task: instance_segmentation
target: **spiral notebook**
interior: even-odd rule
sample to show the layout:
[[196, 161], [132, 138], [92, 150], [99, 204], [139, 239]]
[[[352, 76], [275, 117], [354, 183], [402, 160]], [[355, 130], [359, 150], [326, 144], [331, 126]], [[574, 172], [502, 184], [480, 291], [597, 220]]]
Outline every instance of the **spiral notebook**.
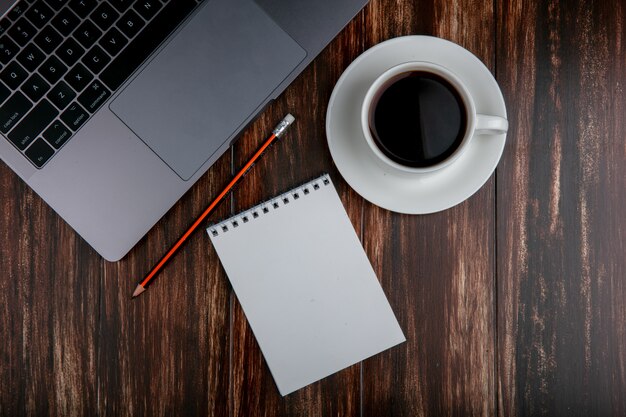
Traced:
[[402, 342], [405, 338], [329, 176], [323, 176], [210, 227], [207, 231], [239, 300], [281, 394], [285, 395]]

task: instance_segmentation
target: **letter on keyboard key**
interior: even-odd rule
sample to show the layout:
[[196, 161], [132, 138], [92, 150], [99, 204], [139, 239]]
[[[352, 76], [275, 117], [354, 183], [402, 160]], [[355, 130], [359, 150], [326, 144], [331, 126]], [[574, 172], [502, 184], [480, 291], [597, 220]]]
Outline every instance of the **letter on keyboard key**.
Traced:
[[9, 133], [8, 137], [20, 150], [24, 150], [54, 119], [59, 113], [48, 101], [44, 99]]
[[135, 36], [144, 25], [143, 21], [139, 15], [132, 10], [127, 11], [118, 22], [117, 25], [127, 37], [131, 38]]
[[76, 96], [76, 94], [65, 82], [61, 81], [53, 88], [53, 90], [48, 94], [47, 98], [55, 105], [62, 110], [70, 104]]
[[125, 37], [119, 30], [115, 28], [111, 28], [101, 39], [99, 43], [111, 56], [117, 55], [120, 51], [128, 42]]
[[69, 36], [69, 34], [75, 30], [80, 21], [78, 17], [67, 8], [65, 8], [59, 12], [52, 21], [52, 25], [64, 36]]
[[98, 74], [111, 60], [107, 54], [100, 47], [96, 45], [86, 54], [82, 60], [82, 63], [86, 65], [93, 73]]
[[91, 17], [94, 21], [102, 30], [106, 30], [116, 21], [119, 16], [119, 14], [112, 8], [110, 4], [102, 2], [98, 7], [94, 13], [92, 13]]
[[161, 5], [159, 0], [138, 0], [133, 7], [144, 19], [149, 20], [157, 13]]
[[85, 51], [73, 38], [68, 38], [57, 50], [57, 55], [66, 65], [71, 66], [75, 64]]
[[17, 89], [28, 76], [28, 74], [17, 62], [13, 61], [0, 73], [0, 77], [9, 88], [13, 89]]
[[51, 54], [61, 42], [62, 38], [60, 34], [50, 26], [46, 26], [35, 38], [35, 42], [46, 54]]
[[20, 92], [16, 92], [13, 96], [6, 101], [0, 108], [0, 131], [6, 134], [33, 106], [31, 102]]
[[137, 36], [116, 58], [101, 74], [100, 78], [111, 90], [115, 91], [137, 68], [169, 35], [178, 25], [193, 9], [198, 4], [193, 0], [178, 0], [169, 2], [141, 32]]
[[59, 59], [54, 56], [50, 56], [42, 65], [39, 69], [39, 71], [49, 83], [54, 84], [62, 77], [67, 70], [67, 68]]
[[96, 80], [80, 95], [78, 99], [79, 103], [85, 107], [89, 112], [93, 113], [110, 97], [110, 93], [108, 89], [97, 80]]
[[89, 14], [97, 5], [97, 0], [71, 0], [69, 6], [72, 10], [82, 18], [86, 18]]
[[98, 39], [102, 35], [102, 31], [100, 31], [91, 21], [87, 20], [81, 24], [78, 29], [74, 32], [73, 36], [86, 48], [91, 47]]
[[17, 59], [28, 71], [32, 72], [42, 63], [45, 58], [44, 53], [32, 43], [30, 43], [27, 47], [26, 46], [18, 56]]
[[41, 138], [34, 142], [33, 144], [25, 153], [27, 157], [31, 160], [36, 167], [41, 168], [50, 158], [54, 153], [54, 149]]
[[36, 102], [50, 89], [50, 85], [44, 81], [40, 75], [35, 73], [25, 82], [21, 89], [32, 101]]
[[78, 63], [69, 71], [64, 80], [73, 87], [78, 92], [82, 91], [93, 78], [93, 76], [82, 64]]

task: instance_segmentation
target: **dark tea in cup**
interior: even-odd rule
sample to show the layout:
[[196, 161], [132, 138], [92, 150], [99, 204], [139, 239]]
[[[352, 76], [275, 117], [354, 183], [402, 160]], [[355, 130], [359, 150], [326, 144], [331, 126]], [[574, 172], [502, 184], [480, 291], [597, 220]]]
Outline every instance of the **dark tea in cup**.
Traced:
[[463, 142], [468, 126], [467, 110], [461, 95], [451, 83], [440, 75], [425, 70], [415, 70], [398, 74], [389, 79], [374, 92], [370, 105], [368, 121], [371, 137], [376, 145], [389, 159], [403, 166], [414, 168], [428, 168], [441, 163], [453, 155]]
[[508, 121], [503, 117], [477, 112], [476, 106], [466, 83], [450, 70], [435, 63], [423, 61], [411, 61], [394, 66], [378, 76], [368, 88], [361, 106], [361, 124], [363, 135], [377, 163], [388, 172], [401, 175], [419, 175], [436, 171], [452, 165], [472, 146], [473, 138], [482, 136], [501, 137], [508, 130]]

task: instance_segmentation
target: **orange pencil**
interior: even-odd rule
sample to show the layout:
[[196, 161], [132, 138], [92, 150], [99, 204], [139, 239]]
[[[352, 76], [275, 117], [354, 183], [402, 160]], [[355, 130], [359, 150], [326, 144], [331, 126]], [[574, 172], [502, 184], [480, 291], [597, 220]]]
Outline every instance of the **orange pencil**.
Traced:
[[271, 135], [240, 170], [224, 189], [198, 218], [188, 230], [184, 233], [174, 245], [152, 269], [148, 275], [139, 283], [133, 293], [132, 298], [135, 298], [146, 290], [149, 284], [163, 268], [167, 262], [174, 256], [181, 246], [224, 198], [255, 163], [263, 153], [276, 139], [280, 138], [295, 119], [291, 114], [287, 114], [283, 120], [276, 126]]

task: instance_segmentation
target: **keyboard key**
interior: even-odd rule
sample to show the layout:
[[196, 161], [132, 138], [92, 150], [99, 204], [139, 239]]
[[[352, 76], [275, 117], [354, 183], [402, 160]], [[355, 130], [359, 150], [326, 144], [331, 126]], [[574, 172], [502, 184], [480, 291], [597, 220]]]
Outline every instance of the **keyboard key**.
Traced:
[[54, 84], [64, 75], [67, 70], [67, 68], [59, 59], [54, 56], [50, 56], [39, 69], [39, 71], [49, 83]]
[[101, 39], [99, 43], [111, 56], [115, 56], [128, 42], [125, 36], [115, 28], [111, 28]]
[[39, 138], [27, 149], [25, 153], [26, 155], [36, 167], [40, 168], [54, 155], [54, 151], [52, 147], [46, 143], [43, 139]]
[[11, 92], [4, 84], [0, 83], [0, 103], [4, 102], [9, 96]]
[[36, 36], [34, 42], [47, 54], [51, 54], [57, 47], [61, 43], [62, 39], [61, 35], [55, 30], [51, 26], [47, 26]]
[[62, 9], [52, 21], [52, 25], [64, 36], [69, 36], [77, 27], [80, 21], [78, 17], [67, 8]]
[[0, 108], [0, 131], [6, 134], [19, 120], [23, 118], [26, 113], [34, 106], [21, 92], [16, 92], [13, 96], [6, 101]]
[[93, 10], [97, 4], [97, 0], [73, 0], [69, 2], [69, 6], [78, 16], [82, 18], [86, 18]]
[[19, 47], [11, 40], [5, 36], [0, 39], [0, 60], [3, 64], [7, 64], [19, 51]]
[[9, 139], [21, 150], [24, 150], [30, 143], [36, 139], [39, 134], [50, 124], [59, 113], [48, 101], [44, 99], [38, 104], [32, 110], [8, 135]]
[[8, 87], [14, 90], [18, 88], [27, 78], [28, 74], [17, 62], [13, 61], [8, 65], [5, 68], [0, 74], [0, 79], [2, 79]]
[[67, 84], [62, 81], [60, 81], [53, 89], [48, 95], [47, 98], [55, 105], [62, 110], [69, 105], [76, 96], [76, 94]]
[[136, 35], [139, 31], [144, 25], [144, 21], [142, 19], [137, 13], [132, 10], [128, 10], [117, 23], [118, 28], [128, 37], [131, 38]]
[[73, 38], [68, 38], [56, 51], [57, 55], [66, 65], [71, 66], [76, 63], [81, 56], [86, 52]]
[[61, 116], [61, 120], [74, 131], [77, 131], [86, 121], [89, 116], [87, 112], [77, 103], [73, 103]]
[[54, 13], [43, 1], [39, 0], [28, 9], [26, 16], [36, 27], [41, 29], [52, 17]]
[[67, 2], [67, 0], [45, 0], [47, 4], [55, 10], [60, 10]]
[[13, 21], [14, 21], [23, 15], [29, 5], [25, 2], [23, 1], [18, 4], [13, 7], [13, 9], [6, 15]]
[[96, 74], [100, 72], [111, 60], [111, 58], [100, 47], [96, 45], [86, 54], [82, 61], [92, 72]]
[[100, 78], [109, 89], [116, 90], [154, 50], [157, 46], [161, 44], [178, 25], [191, 11], [196, 6], [196, 2], [192, 0], [176, 0], [167, 4], [162, 10], [147, 26], [116, 58], [101, 74]]
[[108, 3], [101, 3], [101, 4], [90, 17], [103, 31], [105, 31], [110, 28], [120, 15], [120, 14], [113, 9]]
[[10, 27], [11, 23], [7, 18], [0, 20], [0, 35], [3, 35], [9, 27]]
[[50, 89], [50, 85], [38, 74], [35, 73], [24, 83], [21, 89], [31, 100], [35, 102], [42, 98], [46, 92]]
[[77, 91], [79, 92], [88, 85], [90, 81], [93, 80], [93, 76], [89, 70], [79, 63], [75, 67], [70, 70], [65, 77], [65, 81], [70, 85]]
[[45, 57], [44, 53], [32, 43], [27, 45], [17, 57], [17, 59], [29, 72], [33, 72], [43, 61]]
[[110, 0], [109, 2], [121, 13], [125, 12], [131, 5], [132, 4], [134, 0]]
[[82, 106], [86, 108], [89, 112], [94, 113], [111, 95], [108, 89], [97, 80], [96, 80], [79, 96], [78, 101]]
[[60, 121], [57, 120], [51, 124], [49, 128], [44, 131], [43, 136], [55, 149], [58, 149], [70, 138], [71, 134], [70, 130]]
[[8, 32], [12, 39], [21, 46], [25, 45], [37, 34], [35, 27], [31, 24], [26, 20], [26, 19], [22, 18], [10, 28]]
[[150, 20], [158, 11], [161, 6], [160, 2], [157, 0], [138, 0], [133, 7], [145, 20]]
[[93, 46], [103, 33], [90, 21], [84, 21], [74, 33], [73, 36], [86, 48]]

